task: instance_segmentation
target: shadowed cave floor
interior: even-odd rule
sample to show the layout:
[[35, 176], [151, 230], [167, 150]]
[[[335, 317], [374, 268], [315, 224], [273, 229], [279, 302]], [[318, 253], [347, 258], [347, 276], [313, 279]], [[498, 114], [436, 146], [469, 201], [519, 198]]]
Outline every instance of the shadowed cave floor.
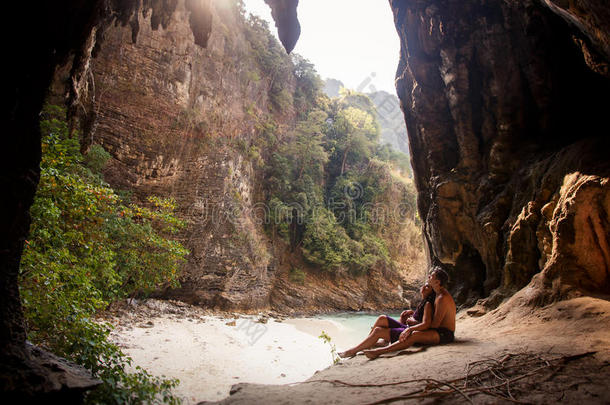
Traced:
[[[412, 399], [400, 399], [397, 403], [531, 403], [567, 403], [610, 404], [610, 392], [606, 389], [610, 368], [610, 300], [582, 297], [539, 308], [519, 306], [514, 299], [482, 317], [472, 317], [463, 312], [459, 313], [455, 342], [449, 345], [413, 348], [393, 356], [381, 357], [372, 361], [360, 355], [317, 373], [304, 383], [288, 385], [268, 385], [240, 384], [233, 386], [231, 396], [219, 403], [225, 404], [251, 404], [255, 403], [286, 404], [324, 403], [329, 404], [359, 404], [388, 403], [390, 399], [409, 393]], [[406, 380], [418, 380], [389, 386], [377, 386]], [[471, 387], [493, 387], [484, 393]], [[465, 389], [464, 382], [468, 368], [469, 382]], [[447, 386], [439, 381], [452, 383]]]

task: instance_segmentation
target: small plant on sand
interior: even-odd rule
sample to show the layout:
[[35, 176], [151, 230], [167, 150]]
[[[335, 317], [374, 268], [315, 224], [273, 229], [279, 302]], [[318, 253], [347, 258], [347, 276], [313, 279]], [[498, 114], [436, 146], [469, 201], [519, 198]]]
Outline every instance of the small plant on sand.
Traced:
[[329, 345], [331, 349], [331, 355], [333, 362], [333, 364], [337, 364], [340, 360], [340, 358], [337, 353], [336, 348], [336, 346], [332, 343], [331, 342], [331, 337], [324, 331], [322, 331], [320, 336], [318, 337], [324, 341], [322, 342], [329, 344]]

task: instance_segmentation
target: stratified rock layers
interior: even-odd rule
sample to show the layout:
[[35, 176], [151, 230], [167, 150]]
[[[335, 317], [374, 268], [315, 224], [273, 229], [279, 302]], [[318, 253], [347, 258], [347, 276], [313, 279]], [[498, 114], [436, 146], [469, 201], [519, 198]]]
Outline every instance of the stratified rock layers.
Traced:
[[[610, 292], [609, 205], [608, 125], [607, 120], [609, 82], [603, 71], [604, 51], [609, 34], [599, 30], [608, 24], [606, 13], [598, 13], [579, 28], [542, 2], [532, 1], [426, 1], [391, 0], [396, 25], [402, 44], [401, 59], [397, 74], [397, 88], [407, 122], [414, 174], [418, 191], [418, 208], [425, 223], [425, 231], [431, 262], [444, 264], [452, 274], [454, 288], [461, 302], [470, 302], [500, 287], [506, 293], [525, 286], [538, 273], [541, 284], [551, 288], [535, 299], [544, 301], [564, 297], [571, 291]], [[593, 0], [594, 9], [603, 7]]]
[[[280, 111], [273, 106], [270, 93], [274, 77], [257, 63], [256, 50], [251, 47], [244, 21], [234, 3], [219, 1], [210, 2], [213, 25], [205, 48], [198, 46], [189, 24], [191, 14], [183, 1], [177, 1], [174, 12], [164, 27], [153, 30], [149, 15], [140, 14], [135, 23], [139, 28], [137, 42], [131, 42], [132, 26], [109, 27], [105, 32], [103, 45], [91, 63], [79, 91], [77, 114], [84, 129], [84, 145], [99, 143], [113, 156], [104, 170], [104, 177], [113, 187], [133, 192], [136, 200], [146, 203], [146, 196], [155, 195], [175, 198], [179, 208], [178, 216], [186, 220], [187, 226], [180, 239], [191, 252], [181, 280], [182, 288], [161, 292], [160, 296], [169, 297], [212, 308], [251, 310], [271, 307], [285, 312], [348, 309], [354, 310], [405, 306], [405, 298], [414, 298], [416, 287], [410, 288], [401, 276], [413, 268], [422, 269], [422, 257], [409, 257], [411, 241], [394, 240], [408, 229], [402, 224], [388, 224], [385, 238], [396, 268], [376, 267], [363, 277], [340, 276], [334, 278], [312, 268], [304, 284], [289, 282], [288, 272], [295, 267], [307, 269], [308, 265], [297, 252], [287, 252], [290, 248], [280, 241], [271, 242], [262, 225], [271, 218], [265, 202], [265, 167], [248, 155], [254, 139], [262, 135], [266, 118], [278, 123], [275, 135], [279, 139], [296, 124], [295, 111], [291, 104]], [[375, 202], [394, 212], [398, 212], [404, 185], [385, 172], [384, 180], [397, 200]], [[58, 73], [54, 93], [62, 93], [62, 84], [69, 80], [67, 69]], [[282, 86], [289, 95], [295, 92], [295, 79], [291, 74]], [[402, 283], [409, 290], [403, 297]]]
[[[5, 57], [13, 62], [6, 65], [10, 79], [3, 81], [2, 88], [6, 103], [0, 113], [0, 120], [5, 133], [0, 142], [2, 168], [0, 178], [0, 187], [3, 191], [0, 209], [0, 348], [0, 389], [6, 401], [47, 402], [76, 402], [83, 391], [67, 381], [61, 371], [44, 356], [38, 355], [25, 345], [26, 334], [18, 288], [19, 263], [30, 223], [29, 211], [39, 179], [41, 154], [40, 141], [39, 114], [57, 66], [65, 63], [74, 54], [75, 94], [82, 78], [80, 74], [89, 63], [93, 41], [99, 45], [105, 27], [116, 21], [126, 24], [143, 8], [153, 15], [151, 22], [156, 26], [165, 24], [166, 18], [174, 12], [175, 2], [94, 0], [85, 2], [79, 1], [49, 2], [35, 6], [22, 2], [7, 3], [5, 11], [8, 18], [2, 26], [2, 37], [12, 39], [6, 42]], [[199, 19], [195, 34], [204, 40], [209, 27]], [[131, 41], [137, 37], [138, 27], [132, 23]], [[204, 9], [206, 2], [199, 2]]]
[[[130, 41], [131, 30], [127, 27], [111, 27], [106, 30], [103, 47], [92, 61], [88, 89], [79, 100], [88, 110], [81, 118], [83, 122], [93, 122], [85, 135], [85, 143], [100, 143], [113, 156], [104, 172], [105, 178], [116, 188], [132, 191], [137, 200], [144, 202], [149, 194], [175, 198], [179, 206], [179, 216], [187, 220], [188, 226], [181, 239], [191, 252], [179, 296], [187, 301], [210, 306], [260, 307], [268, 304], [270, 256], [255, 224], [253, 205], [255, 180], [251, 163], [244, 160], [234, 147], [239, 139], [246, 146], [255, 132], [256, 118], [245, 113], [248, 108], [268, 108], [268, 81], [258, 79], [260, 74], [253, 58], [248, 56], [249, 45], [234, 5], [213, 1], [210, 18], [215, 21], [205, 48], [199, 47], [190, 27], [193, 13], [186, 8], [184, 2], [179, 0], [166, 28], [152, 29], [145, 15], [138, 15], [139, 35], [136, 43]], [[280, 120], [290, 119], [292, 113], [288, 112]]]

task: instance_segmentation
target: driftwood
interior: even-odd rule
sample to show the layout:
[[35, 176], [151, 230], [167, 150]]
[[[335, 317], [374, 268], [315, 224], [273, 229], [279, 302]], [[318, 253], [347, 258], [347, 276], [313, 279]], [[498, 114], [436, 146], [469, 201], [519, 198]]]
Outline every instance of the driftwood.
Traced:
[[401, 400], [421, 398], [447, 397], [458, 395], [468, 402], [473, 403], [472, 396], [482, 394], [492, 396], [510, 402], [521, 404], [526, 403], [518, 400], [514, 395], [518, 389], [515, 385], [516, 382], [535, 375], [546, 369], [555, 370], [570, 362], [595, 354], [597, 352], [587, 352], [575, 355], [547, 358], [529, 353], [508, 354], [499, 359], [486, 359], [469, 363], [466, 368], [465, 376], [453, 380], [443, 381], [430, 378], [404, 380], [390, 383], [368, 384], [359, 384], [336, 380], [321, 379], [307, 381], [307, 383], [328, 383], [351, 387], [382, 387], [409, 384], [420, 384], [420, 386], [402, 394], [378, 400], [367, 405], [383, 404]]

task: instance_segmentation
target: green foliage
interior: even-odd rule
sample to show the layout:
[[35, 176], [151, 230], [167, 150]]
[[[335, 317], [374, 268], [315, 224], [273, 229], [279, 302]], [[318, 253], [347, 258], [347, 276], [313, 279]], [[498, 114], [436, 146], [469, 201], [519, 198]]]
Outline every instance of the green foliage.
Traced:
[[323, 330], [319, 336], [319, 338], [323, 340], [323, 342], [329, 344], [331, 351], [331, 357], [333, 361], [333, 364], [336, 364], [340, 362], [340, 358], [337, 353], [336, 348], [336, 346], [332, 343], [331, 342], [331, 337], [324, 331]]
[[117, 215], [111, 216], [105, 223], [105, 230], [109, 238], [108, 242], [115, 253], [115, 270], [121, 281], [121, 286], [117, 293], [117, 297], [134, 295], [136, 293], [148, 293], [160, 286], [167, 285], [173, 287], [178, 287], [178, 271], [188, 252], [179, 242], [169, 239], [165, 236], [174, 234], [184, 227], [185, 223], [174, 216], [176, 205], [174, 199], [163, 199], [156, 197], [149, 197], [148, 201], [153, 208], [144, 207], [132, 204], [128, 207], [123, 206]]
[[380, 160], [388, 163], [394, 168], [399, 170], [403, 176], [408, 177], [412, 177], [412, 171], [409, 156], [405, 154], [400, 151], [394, 149], [391, 144], [385, 144], [383, 145], [378, 145], [375, 153], [375, 157]]
[[[269, 165], [266, 176], [270, 190], [268, 202], [271, 212], [270, 230], [273, 235], [278, 235], [290, 241], [292, 247], [301, 246], [305, 259], [326, 271], [334, 273], [347, 270], [355, 274], [363, 274], [378, 263], [391, 264], [390, 256], [384, 241], [378, 234], [371, 220], [370, 206], [385, 192], [386, 181], [370, 172], [371, 162], [377, 159], [379, 129], [372, 102], [365, 96], [354, 92], [344, 91], [342, 98], [330, 100], [321, 96], [308, 98], [309, 108], [306, 113], [300, 114], [301, 118], [269, 159]], [[302, 77], [317, 77], [309, 71], [312, 67], [307, 61], [298, 58]], [[393, 158], [389, 150], [384, 149], [386, 161]], [[315, 83], [310, 88], [312, 94], [320, 90]], [[296, 219], [294, 212], [295, 207], [299, 211]]]
[[41, 123], [42, 139], [41, 179], [31, 212], [32, 220], [30, 235], [23, 253], [20, 271], [20, 289], [30, 340], [90, 369], [105, 384], [88, 399], [92, 402], [107, 403], [177, 402], [170, 391], [177, 381], [154, 378], [141, 369], [132, 374], [126, 371], [130, 361], [117, 347], [108, 342], [108, 328], [91, 320], [99, 310], [105, 308], [113, 300], [125, 297], [139, 291], [146, 292], [166, 284], [177, 285], [178, 269], [188, 252], [182, 245], [167, 238], [185, 225], [174, 216], [175, 201], [157, 198], [149, 198], [150, 208], [131, 204], [127, 207], [114, 191], [89, 169], [100, 170], [108, 157], [101, 147], [91, 149], [87, 158], [80, 154], [77, 138], [69, 137], [62, 110], [56, 107], [46, 107]]
[[[375, 104], [366, 95], [342, 88], [339, 98], [328, 99], [322, 92], [322, 82], [312, 63], [296, 53], [289, 58], [270, 32], [266, 22], [252, 16], [246, 23], [247, 37], [262, 78], [269, 80], [268, 93], [272, 108], [269, 113], [261, 113], [252, 105], [245, 106], [245, 112], [255, 123], [258, 135], [250, 145], [245, 143], [236, 147], [255, 164], [266, 169], [264, 176], [269, 214], [266, 229], [273, 239], [280, 237], [290, 244], [291, 250], [301, 249], [306, 260], [324, 270], [333, 273], [348, 271], [355, 274], [365, 273], [372, 267], [380, 264], [392, 266], [390, 254], [382, 236], [382, 228], [373, 223], [371, 208], [380, 199], [391, 179], [375, 175], [370, 167], [384, 167], [386, 172], [405, 172], [409, 166], [407, 157], [386, 146], [379, 146], [380, 128]], [[286, 131], [274, 120], [277, 112], [296, 111], [297, 121], [294, 127]], [[292, 94], [288, 91], [293, 82], [295, 86]]]
[[69, 320], [60, 323], [54, 334], [63, 336], [64, 346], [49, 346], [54, 352], [87, 368], [104, 383], [87, 395], [86, 402], [90, 404], [140, 404], [144, 403], [163, 404], [179, 404], [180, 400], [172, 394], [172, 389], [178, 385], [179, 381], [175, 379], [166, 379], [153, 376], [139, 366], [129, 373], [126, 369], [131, 366], [132, 360], [123, 354], [117, 346], [109, 342], [108, 336], [110, 332], [110, 325], [97, 323], [84, 316], [74, 316]]
[[289, 280], [294, 283], [303, 285], [305, 281], [306, 277], [306, 273], [302, 270], [294, 267], [290, 269], [289, 276]]
[[293, 53], [292, 58], [294, 65], [294, 72], [297, 82], [294, 98], [295, 109], [300, 119], [304, 119], [308, 111], [317, 104], [317, 100], [321, 95], [321, 90], [323, 86], [323, 82], [317, 73], [313, 64], [300, 55]]
[[85, 157], [84, 161], [86, 165], [92, 172], [96, 174], [100, 173], [107, 162], [111, 157], [110, 153], [107, 152], [101, 145], [93, 144], [90, 148]]
[[274, 83], [271, 88], [269, 94], [272, 105], [276, 111], [284, 111], [288, 109], [292, 106], [293, 98], [291, 93], [281, 85]]
[[308, 115], [306, 120], [298, 122], [294, 134], [294, 140], [286, 145], [283, 151], [284, 156], [289, 156], [293, 164], [295, 171], [292, 177], [296, 180], [302, 179], [304, 175], [308, 175], [313, 179], [321, 179], [324, 173], [324, 166], [328, 160], [327, 153], [323, 147], [326, 113], [319, 110], [313, 110]]
[[348, 106], [337, 113], [334, 120], [334, 126], [331, 132], [332, 138], [335, 142], [334, 158], [338, 163], [340, 159], [340, 175], [343, 175], [350, 165], [364, 161], [371, 157], [376, 146], [379, 135], [379, 128], [374, 115], [353, 106]]
[[293, 101], [293, 95], [285, 88], [286, 84], [290, 82], [293, 74], [293, 66], [289, 56], [285, 52], [282, 46], [271, 33], [267, 22], [256, 16], [250, 15], [245, 26], [246, 36], [252, 50], [251, 54], [259, 67], [263, 75], [271, 79], [269, 94], [272, 108], [276, 111], [283, 111], [292, 107]]
[[349, 265], [353, 260], [354, 255], [361, 251], [361, 246], [350, 238], [345, 231], [337, 222], [332, 212], [323, 207], [315, 209], [307, 222], [307, 226], [303, 239], [303, 252], [306, 259], [328, 271], [335, 271], [340, 268]]

